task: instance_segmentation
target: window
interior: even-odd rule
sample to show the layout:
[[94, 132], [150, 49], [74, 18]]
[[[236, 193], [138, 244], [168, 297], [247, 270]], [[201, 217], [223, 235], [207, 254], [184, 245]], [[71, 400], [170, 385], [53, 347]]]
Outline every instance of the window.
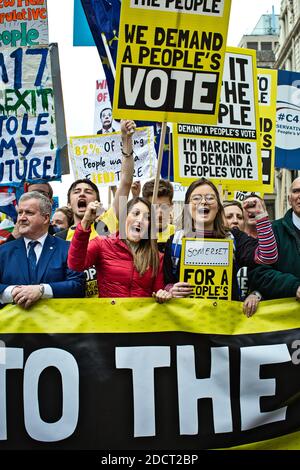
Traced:
[[272, 42], [261, 42], [261, 50], [272, 50]]
[[258, 50], [258, 43], [256, 42], [248, 42], [247, 44], [247, 48], [251, 49]]

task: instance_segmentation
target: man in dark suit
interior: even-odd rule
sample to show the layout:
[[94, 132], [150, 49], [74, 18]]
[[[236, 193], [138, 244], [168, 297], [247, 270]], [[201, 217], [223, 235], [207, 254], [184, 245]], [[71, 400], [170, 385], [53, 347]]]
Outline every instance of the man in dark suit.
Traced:
[[21, 238], [1, 246], [0, 251], [0, 300], [2, 304], [13, 302], [24, 308], [28, 308], [41, 298], [68, 298], [84, 296], [84, 275], [68, 269], [67, 264], [67, 259], [69, 244], [65, 241], [54, 237], [48, 234], [51, 211], [51, 202], [42, 194], [35, 191], [23, 194], [19, 201], [18, 212], [18, 225]]

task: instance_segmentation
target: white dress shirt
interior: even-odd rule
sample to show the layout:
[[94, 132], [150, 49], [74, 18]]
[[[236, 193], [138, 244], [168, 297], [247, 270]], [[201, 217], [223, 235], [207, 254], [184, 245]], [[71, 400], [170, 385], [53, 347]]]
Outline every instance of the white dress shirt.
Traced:
[[300, 230], [300, 218], [294, 213], [296, 212], [292, 212], [292, 220], [294, 225]]
[[[9, 285], [0, 295], [0, 303], [4, 304], [13, 302], [12, 292], [16, 285]], [[37, 264], [41, 255], [46, 238], [48, 236], [48, 232], [42, 236], [36, 240], [39, 243], [34, 247], [35, 255], [36, 253]], [[53, 292], [51, 286], [48, 284], [40, 284], [44, 286], [44, 292], [41, 298], [53, 298]], [[30, 249], [29, 244], [32, 240], [25, 237], [23, 237], [26, 249], [27, 257]]]

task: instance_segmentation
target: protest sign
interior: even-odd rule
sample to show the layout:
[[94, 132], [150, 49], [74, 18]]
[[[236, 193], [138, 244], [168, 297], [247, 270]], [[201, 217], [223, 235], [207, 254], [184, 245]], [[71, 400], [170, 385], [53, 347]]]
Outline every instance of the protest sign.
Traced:
[[[70, 137], [70, 157], [75, 179], [84, 178], [90, 178], [96, 185], [109, 186], [118, 185], [120, 180], [122, 155], [121, 150], [121, 133], [112, 133], [94, 136]], [[136, 130], [133, 136], [134, 160], [134, 179], [148, 179], [155, 177], [156, 165], [156, 155], [154, 146], [153, 127], [144, 127]]]
[[246, 191], [234, 191], [230, 192], [227, 192], [227, 194], [223, 196], [228, 200], [233, 200], [238, 201], [242, 203], [248, 196], [258, 196], [262, 198], [264, 197], [264, 194], [263, 193]]
[[189, 297], [198, 298], [226, 300], [231, 300], [232, 277], [233, 249], [233, 245], [231, 240], [206, 239], [188, 238], [182, 238], [182, 253], [180, 269], [180, 281], [190, 283], [194, 288], [194, 293]]
[[184, 202], [187, 188], [183, 186], [179, 183], [174, 182], [172, 183], [174, 191], [173, 201], [176, 202]]
[[49, 47], [51, 63], [51, 67], [53, 86], [54, 107], [55, 115], [55, 120], [57, 144], [57, 148], [59, 149], [59, 171], [62, 175], [70, 173], [68, 153], [68, 146], [67, 139], [65, 118], [63, 96], [61, 79], [59, 58], [58, 47], [58, 43], [51, 43]]
[[276, 126], [276, 108], [277, 86], [277, 70], [265, 69], [260, 69], [259, 67], [257, 76], [258, 82], [258, 96], [260, 121], [261, 143], [262, 173], [262, 180], [264, 193], [273, 193], [274, 189], [274, 178], [275, 148]]
[[94, 123], [94, 134], [99, 134], [113, 132], [120, 130], [120, 123], [114, 120], [112, 116], [112, 108], [106, 79], [96, 80], [95, 100]]
[[264, 197], [263, 193], [260, 193], [252, 191], [232, 191], [234, 192], [229, 192], [227, 198], [229, 201], [233, 200], [235, 201], [244, 202], [247, 197], [252, 196], [258, 196], [262, 198], [263, 199]]
[[225, 58], [218, 126], [208, 126], [204, 124], [179, 124], [174, 127], [174, 180], [187, 186], [196, 179], [202, 177], [210, 179], [217, 185], [222, 184], [225, 188], [259, 190], [261, 185], [261, 168], [259, 124], [257, 93], [256, 62], [255, 51], [244, 49], [228, 48]]
[[213, 124], [217, 123], [218, 109], [231, 0], [219, 0], [182, 2], [178, 0], [157, 0], [149, 2], [142, 0], [122, 0], [114, 97], [114, 116], [120, 118], [125, 115], [132, 119], [165, 122], [202, 122]]
[[48, 36], [47, 0], [32, 1], [18, 0], [5, 0], [0, 2], [0, 48], [9, 47], [48, 45], [49, 41]]
[[0, 450], [94, 450], [100, 463], [99, 450], [106, 450], [106, 455], [113, 450], [148, 450], [138, 455], [143, 460], [150, 449], [174, 450], [169, 456], [180, 456], [175, 450], [226, 449], [300, 449], [299, 303], [293, 298], [261, 302], [257, 313], [249, 320], [242, 312], [242, 303], [236, 302], [189, 299], [175, 299], [161, 306], [150, 299], [118, 299], [54, 299], [39, 301], [27, 311], [16, 305], [8, 305], [3, 309], [0, 319], [0, 363], [3, 378], [0, 382], [1, 411], [0, 432]]
[[278, 77], [277, 102], [276, 109], [277, 113], [276, 118], [276, 143], [275, 166], [278, 168], [282, 168], [300, 170], [300, 161], [299, 157], [300, 147], [300, 94], [299, 89], [300, 77], [300, 73], [278, 70]]
[[59, 157], [60, 153], [57, 143], [54, 100], [53, 93], [53, 83], [50, 56], [50, 50], [47, 46], [37, 48], [3, 48], [0, 53], [0, 86], [3, 90], [0, 96], [0, 185], [19, 185], [26, 181], [42, 179], [57, 179], [60, 175]]

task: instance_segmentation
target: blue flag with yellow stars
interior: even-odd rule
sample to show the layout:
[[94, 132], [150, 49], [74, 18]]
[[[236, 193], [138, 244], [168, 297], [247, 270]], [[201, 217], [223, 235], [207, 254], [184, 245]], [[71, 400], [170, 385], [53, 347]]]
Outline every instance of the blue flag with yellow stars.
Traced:
[[[114, 82], [114, 78], [102, 37], [104, 33], [114, 65], [116, 64], [120, 15], [121, 8], [121, 4], [120, 0], [81, 0], [82, 5], [92, 34], [101, 60], [106, 77], [111, 103], [113, 102]], [[170, 130], [168, 127], [165, 140], [161, 174], [161, 178], [173, 180], [173, 156], [171, 143], [172, 142]], [[137, 122], [138, 127], [147, 126], [154, 126], [155, 140], [155, 147], [158, 154], [160, 138], [160, 123], [147, 122], [143, 121]]]

